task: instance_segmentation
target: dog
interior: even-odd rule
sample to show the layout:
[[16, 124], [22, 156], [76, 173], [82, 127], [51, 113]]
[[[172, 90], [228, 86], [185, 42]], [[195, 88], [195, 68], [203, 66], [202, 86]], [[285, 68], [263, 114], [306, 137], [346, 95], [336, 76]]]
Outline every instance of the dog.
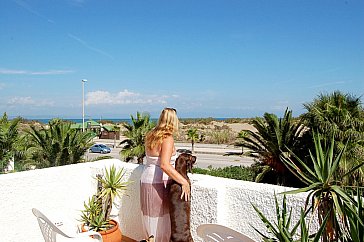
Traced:
[[[193, 242], [193, 240], [190, 229], [190, 217], [191, 201], [185, 201], [185, 198], [181, 199], [182, 189], [181, 185], [173, 180], [170, 184], [169, 199], [169, 204], [171, 227], [171, 242]], [[196, 156], [186, 153], [182, 153], [177, 157], [175, 164], [175, 168], [189, 183], [191, 186], [191, 183], [187, 175], [187, 172], [192, 172], [192, 167], [196, 160]]]

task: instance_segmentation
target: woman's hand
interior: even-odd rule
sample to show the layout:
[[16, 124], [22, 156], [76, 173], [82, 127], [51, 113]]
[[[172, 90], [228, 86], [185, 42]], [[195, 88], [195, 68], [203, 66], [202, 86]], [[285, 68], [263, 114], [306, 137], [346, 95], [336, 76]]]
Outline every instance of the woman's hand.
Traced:
[[189, 183], [185, 180], [185, 181], [182, 185], [182, 191], [181, 198], [182, 200], [184, 196], [185, 197], [185, 201], [189, 201], [190, 199], [190, 187]]

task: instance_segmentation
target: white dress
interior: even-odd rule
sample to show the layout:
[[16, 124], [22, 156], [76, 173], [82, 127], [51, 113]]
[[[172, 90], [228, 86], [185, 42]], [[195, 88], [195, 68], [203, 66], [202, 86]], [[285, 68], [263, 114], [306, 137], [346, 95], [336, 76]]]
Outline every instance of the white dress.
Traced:
[[[141, 176], [140, 189], [140, 198], [143, 226], [143, 232], [146, 239], [153, 234], [156, 242], [169, 242], [170, 240], [171, 230], [168, 201], [168, 192], [167, 185], [169, 178], [167, 174], [163, 172], [160, 166], [160, 161], [159, 157], [150, 156], [146, 155], [146, 161], [147, 161]], [[170, 163], [174, 167], [177, 156], [177, 153], [171, 157]]]

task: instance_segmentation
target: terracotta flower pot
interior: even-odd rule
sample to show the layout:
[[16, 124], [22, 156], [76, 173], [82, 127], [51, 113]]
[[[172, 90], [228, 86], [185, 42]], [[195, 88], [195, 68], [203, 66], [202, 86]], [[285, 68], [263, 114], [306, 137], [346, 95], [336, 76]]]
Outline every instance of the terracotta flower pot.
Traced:
[[[121, 242], [122, 238], [122, 234], [120, 229], [119, 228], [119, 224], [114, 220], [110, 220], [110, 223], [114, 225], [115, 226], [110, 229], [105, 231], [99, 231], [100, 235], [101, 234], [103, 241], [104, 242]], [[82, 231], [85, 232], [84, 226], [82, 224]]]
[[119, 228], [119, 224], [114, 220], [110, 220], [110, 223], [115, 225], [114, 226], [114, 227], [109, 230], [98, 232], [102, 235], [103, 241], [104, 242], [121, 242], [122, 238], [122, 234], [120, 229]]

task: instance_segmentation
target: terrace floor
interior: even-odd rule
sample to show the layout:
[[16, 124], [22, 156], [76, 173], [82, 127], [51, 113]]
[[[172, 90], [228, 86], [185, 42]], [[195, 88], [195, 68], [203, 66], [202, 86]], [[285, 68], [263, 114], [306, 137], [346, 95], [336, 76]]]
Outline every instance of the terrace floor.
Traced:
[[128, 237], [124, 235], [122, 237], [122, 242], [137, 242], [137, 241]]

